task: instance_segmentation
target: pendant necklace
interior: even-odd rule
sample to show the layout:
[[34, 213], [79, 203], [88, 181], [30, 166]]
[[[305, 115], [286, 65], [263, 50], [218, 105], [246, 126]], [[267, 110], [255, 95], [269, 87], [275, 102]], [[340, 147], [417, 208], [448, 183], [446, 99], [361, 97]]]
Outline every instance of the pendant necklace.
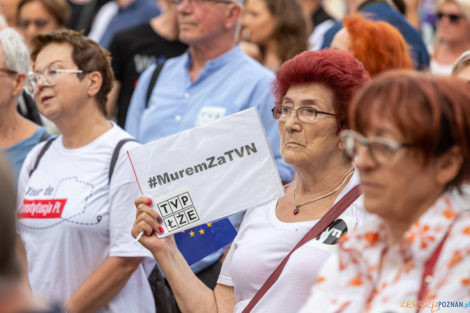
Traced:
[[296, 185], [294, 185], [293, 198], [293, 203], [295, 207], [294, 211], [293, 209], [293, 214], [296, 215], [299, 213], [299, 208], [305, 205], [315, 202], [333, 194], [339, 190], [346, 182], [352, 175], [354, 172], [354, 167], [345, 177], [338, 187], [331, 191], [326, 194], [322, 195], [321, 196], [303, 203], [297, 204], [295, 199], [296, 189]]

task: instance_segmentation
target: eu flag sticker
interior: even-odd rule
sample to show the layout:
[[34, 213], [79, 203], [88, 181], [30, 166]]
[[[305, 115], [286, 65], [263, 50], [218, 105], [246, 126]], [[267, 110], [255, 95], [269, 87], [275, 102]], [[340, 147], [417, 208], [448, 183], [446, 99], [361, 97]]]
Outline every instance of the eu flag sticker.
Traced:
[[180, 251], [188, 263], [189, 266], [232, 242], [236, 235], [236, 231], [227, 217], [223, 219], [215, 222], [203, 224], [193, 228], [175, 234], [174, 237], [177, 245]]

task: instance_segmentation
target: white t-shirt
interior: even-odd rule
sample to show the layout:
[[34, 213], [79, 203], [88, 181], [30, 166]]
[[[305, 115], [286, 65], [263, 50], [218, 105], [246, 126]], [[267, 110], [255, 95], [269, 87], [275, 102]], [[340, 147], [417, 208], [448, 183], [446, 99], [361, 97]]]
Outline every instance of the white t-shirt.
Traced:
[[[277, 201], [273, 201], [265, 205], [247, 211], [239, 231], [223, 264], [218, 283], [234, 287], [235, 296], [237, 303], [233, 313], [242, 312], [252, 298], [285, 257], [312, 227], [318, 220], [294, 223], [286, 223], [279, 220], [276, 215], [275, 210]], [[308, 298], [311, 287], [315, 282], [321, 265], [337, 247], [336, 243], [340, 235], [347, 230], [352, 228], [362, 221], [366, 213], [363, 208], [361, 196], [336, 220], [334, 226], [326, 229], [318, 239], [311, 240], [292, 254], [279, 278], [255, 307], [252, 312], [297, 312]], [[358, 174], [355, 173], [348, 184], [337, 198], [335, 204], [346, 193], [358, 184]]]
[[[134, 200], [140, 193], [125, 151], [139, 145], [135, 142], [128, 142], [121, 149], [110, 184], [108, 184], [108, 173], [113, 152], [119, 140], [131, 137], [114, 123], [112, 128], [89, 144], [77, 149], [67, 149], [62, 145], [62, 135], [54, 141], [43, 156], [36, 171], [29, 178], [29, 174], [43, 145], [38, 145], [28, 154], [20, 174], [18, 194], [18, 230], [27, 251], [29, 279], [34, 293], [51, 301], [62, 303], [70, 297], [90, 274], [108, 257], [152, 257], [149, 251], [134, 242], [130, 232], [135, 218]], [[155, 313], [153, 296], [142, 263], [118, 295], [97, 312], [116, 313], [129, 312]]]

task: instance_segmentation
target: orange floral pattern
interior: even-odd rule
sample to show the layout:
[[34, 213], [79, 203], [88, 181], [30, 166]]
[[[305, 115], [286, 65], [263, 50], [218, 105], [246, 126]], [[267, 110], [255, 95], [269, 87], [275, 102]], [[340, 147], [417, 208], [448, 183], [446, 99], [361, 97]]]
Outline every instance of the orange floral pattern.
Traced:
[[[416, 221], [405, 233], [401, 240], [393, 245], [389, 245], [384, 221], [375, 216], [358, 228], [348, 234], [348, 240], [340, 241], [338, 254], [332, 255], [320, 272], [321, 283], [314, 286], [310, 297], [303, 308], [299, 313], [360, 313], [389, 311], [400, 312], [407, 312], [401, 304], [416, 302], [422, 279], [424, 265], [448, 232], [447, 237], [436, 264], [434, 274], [424, 300], [437, 301], [458, 301], [469, 302], [470, 296], [470, 211], [461, 211], [453, 206], [448, 196], [443, 196]], [[464, 312], [465, 308], [447, 308], [441, 307], [438, 313], [457, 312]]]

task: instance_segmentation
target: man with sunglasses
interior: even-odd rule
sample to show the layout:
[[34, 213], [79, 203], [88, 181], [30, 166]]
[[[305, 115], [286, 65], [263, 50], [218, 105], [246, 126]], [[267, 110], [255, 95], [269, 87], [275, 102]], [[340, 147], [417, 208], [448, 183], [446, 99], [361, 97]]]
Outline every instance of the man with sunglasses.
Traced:
[[[386, 0], [344, 0], [349, 14], [359, 12], [368, 18], [378, 21], [384, 21], [389, 23], [398, 29], [405, 39], [411, 49], [410, 53], [414, 61], [414, 67], [418, 70], [428, 69], [430, 60], [426, 47], [419, 33], [406, 19], [399, 11], [391, 7]], [[342, 23], [339, 22], [329, 29], [325, 35], [322, 48], [330, 47], [334, 36], [342, 27]]]
[[[244, 0], [173, 0], [177, 7], [177, 16], [179, 28], [179, 40], [189, 45], [188, 51], [181, 56], [166, 61], [163, 66], [147, 103], [146, 97], [151, 77], [157, 65], [152, 66], [141, 75], [129, 107], [126, 122], [126, 130], [143, 144], [217, 119], [251, 107], [257, 107], [280, 172], [281, 180], [286, 181], [292, 180], [293, 170], [282, 159], [280, 152], [280, 137], [270, 110], [274, 103], [271, 91], [271, 84], [274, 78], [272, 73], [244, 54], [237, 43], [238, 31]], [[210, 255], [192, 266], [193, 271], [202, 275], [201, 271], [211, 265], [217, 266], [208, 279], [202, 279], [211, 287], [215, 286], [220, 265], [217, 261], [222, 253], [219, 249], [217, 253]]]

